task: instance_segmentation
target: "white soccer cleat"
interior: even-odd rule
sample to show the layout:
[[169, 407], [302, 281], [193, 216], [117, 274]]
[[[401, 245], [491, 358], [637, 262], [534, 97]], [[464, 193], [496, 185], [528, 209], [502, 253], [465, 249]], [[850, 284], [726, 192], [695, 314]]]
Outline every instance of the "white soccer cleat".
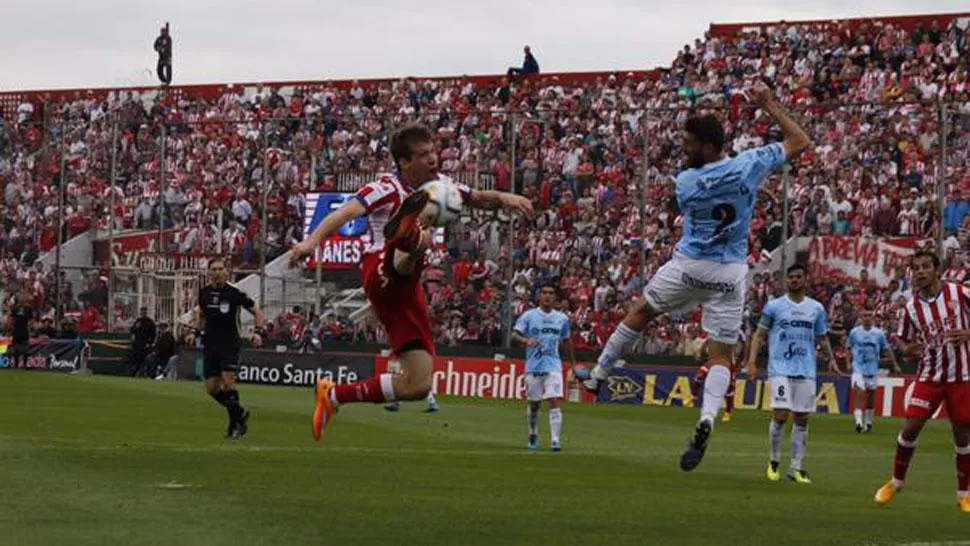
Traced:
[[590, 370], [590, 377], [582, 382], [586, 390], [592, 393], [598, 393], [600, 382], [608, 379], [608, 373], [605, 368], [597, 365]]

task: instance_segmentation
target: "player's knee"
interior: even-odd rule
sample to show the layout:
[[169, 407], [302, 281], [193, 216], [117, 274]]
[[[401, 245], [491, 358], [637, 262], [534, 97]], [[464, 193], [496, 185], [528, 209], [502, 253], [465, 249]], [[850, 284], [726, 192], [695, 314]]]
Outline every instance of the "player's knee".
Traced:
[[417, 400], [425, 398], [431, 392], [432, 382], [431, 376], [416, 376], [413, 374], [406, 374], [402, 376], [404, 380], [400, 390], [397, 394], [399, 399], [410, 400]]
[[803, 427], [808, 425], [809, 417], [808, 419], [808, 414], [804, 413], [797, 413], [793, 415], [793, 422], [798, 425]]

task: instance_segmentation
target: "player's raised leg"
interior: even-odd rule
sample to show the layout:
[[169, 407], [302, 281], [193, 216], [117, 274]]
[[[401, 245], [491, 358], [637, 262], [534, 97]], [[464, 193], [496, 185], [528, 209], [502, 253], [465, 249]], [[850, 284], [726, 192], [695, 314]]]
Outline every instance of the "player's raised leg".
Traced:
[[706, 451], [708, 441], [718, 415], [732, 384], [732, 368], [736, 345], [742, 330], [746, 266], [735, 264], [724, 264], [717, 273], [707, 272], [717, 278], [706, 278], [704, 273], [695, 267], [696, 262], [686, 262], [682, 279], [690, 279], [692, 287], [704, 289], [697, 292], [704, 297], [702, 327], [709, 337], [707, 343], [709, 358], [707, 365], [708, 372], [704, 380], [700, 416], [693, 435], [688, 445], [682, 453], [680, 463], [682, 470], [687, 471], [693, 470], [701, 461]]

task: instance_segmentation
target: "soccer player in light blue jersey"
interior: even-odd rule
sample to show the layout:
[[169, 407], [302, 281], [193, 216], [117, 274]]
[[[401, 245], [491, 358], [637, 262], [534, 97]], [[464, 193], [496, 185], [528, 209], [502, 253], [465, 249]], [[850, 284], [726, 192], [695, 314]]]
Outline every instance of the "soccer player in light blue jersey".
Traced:
[[856, 392], [856, 406], [854, 412], [856, 432], [872, 432], [873, 420], [873, 410], [869, 405], [870, 393], [874, 402], [874, 394], [878, 386], [879, 364], [883, 354], [887, 354], [896, 373], [901, 373], [900, 369], [883, 330], [874, 325], [872, 310], [867, 308], [860, 313], [860, 325], [852, 329], [848, 336], [847, 342], [850, 352], [847, 356], [851, 364], [852, 374], [851, 381], [852, 387]]
[[526, 346], [526, 370], [525, 383], [528, 402], [527, 411], [529, 432], [527, 445], [530, 450], [538, 450], [538, 417], [542, 400], [548, 401], [551, 442], [551, 449], [556, 452], [561, 451], [561, 435], [563, 419], [559, 401], [563, 396], [563, 363], [560, 354], [560, 345], [568, 352], [571, 361], [575, 366], [575, 353], [570, 338], [570, 322], [566, 314], [554, 309], [559, 291], [555, 285], [546, 283], [539, 289], [539, 306], [522, 314], [514, 325], [513, 339]]
[[741, 328], [744, 306], [749, 231], [758, 190], [763, 180], [789, 158], [796, 156], [811, 145], [809, 137], [785, 112], [764, 83], [757, 83], [750, 92], [751, 98], [779, 123], [785, 135], [785, 141], [744, 152], [730, 159], [724, 156], [725, 135], [723, 123], [713, 115], [701, 115], [687, 119], [683, 136], [683, 145], [689, 167], [677, 176], [676, 198], [684, 219], [684, 234], [676, 246], [674, 256], [657, 271], [644, 289], [644, 297], [632, 303], [627, 315], [608, 340], [585, 386], [588, 390], [597, 391], [614, 363], [637, 339], [651, 320], [664, 313], [703, 306], [702, 327], [709, 337], [709, 372], [705, 380], [701, 415], [687, 447], [681, 455], [680, 467], [688, 472], [700, 464], [731, 379], [732, 356]]
[[802, 466], [807, 446], [808, 416], [816, 410], [816, 346], [821, 347], [823, 355], [828, 359], [830, 371], [841, 374], [828, 338], [828, 320], [826, 310], [822, 304], [806, 295], [806, 268], [796, 264], [787, 269], [788, 294], [768, 303], [762, 311], [757, 332], [753, 337], [747, 367], [747, 377], [751, 380], [757, 376], [757, 358], [767, 336], [768, 339], [768, 377], [773, 417], [769, 424], [770, 458], [765, 477], [772, 481], [779, 481], [780, 445], [789, 414], [794, 414], [791, 438], [791, 460], [788, 478], [796, 483], [811, 484], [811, 479]]

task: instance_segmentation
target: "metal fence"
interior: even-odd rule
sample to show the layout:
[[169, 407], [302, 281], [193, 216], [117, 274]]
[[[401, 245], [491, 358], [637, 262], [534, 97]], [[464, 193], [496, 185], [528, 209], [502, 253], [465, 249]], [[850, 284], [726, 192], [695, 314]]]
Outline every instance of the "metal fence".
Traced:
[[[394, 128], [416, 119], [427, 124], [440, 135], [441, 171], [472, 187], [524, 193], [541, 201], [550, 184], [553, 192], [571, 191], [576, 199], [590, 194], [604, 173], [613, 172], [631, 206], [629, 217], [618, 220], [643, 231], [665, 205], [650, 200], [653, 186], [666, 187], [680, 166], [679, 128], [690, 112], [717, 111], [727, 122], [729, 142], [744, 144], [741, 134], [755, 134], [747, 144], [779, 135], [749, 107], [711, 108], [702, 101], [690, 108], [581, 107], [580, 111], [531, 110], [450, 112], [445, 114], [337, 115], [325, 113], [277, 118], [247, 117], [246, 121], [213, 121], [193, 109], [150, 116], [136, 105], [124, 104], [96, 119], [51, 114], [39, 128], [43, 159], [53, 165], [47, 174], [57, 212], [48, 221], [60, 227], [51, 265], [79, 283], [77, 264], [61, 264], [62, 244], [72, 236], [71, 216], [86, 216], [107, 238], [112, 254], [98, 265], [109, 281], [106, 308], [148, 305], [151, 311], [174, 316], [192, 300], [180, 270], [153, 270], [158, 300], [146, 300], [145, 273], [118, 268], [114, 240], [126, 228], [157, 230], [154, 252], [216, 254], [229, 257], [236, 273], [253, 272], [257, 287], [252, 292], [261, 307], [283, 311], [295, 305], [321, 311], [339, 287], [330, 271], [286, 273], [267, 269], [303, 231], [302, 193], [309, 191], [353, 192], [391, 166], [387, 141]], [[767, 207], [785, 226], [781, 246], [791, 237], [810, 233], [812, 225], [790, 223], [801, 196], [793, 194], [793, 186], [837, 190], [845, 186], [914, 188], [933, 203], [925, 210], [937, 240], [951, 186], [970, 169], [965, 151], [970, 145], [970, 111], [966, 103], [813, 103], [794, 110], [820, 146], [813, 153], [829, 158], [803, 167], [796, 162], [790, 176], [775, 175], [764, 188]], [[487, 242], [482, 252], [503, 264], [491, 281], [501, 286], [498, 298], [507, 344], [517, 295], [513, 284], [517, 258], [528, 252], [527, 223], [501, 214], [478, 212], [466, 217]], [[640, 244], [638, 284], [649, 275], [656, 255]], [[446, 247], [460, 253], [466, 228], [450, 229]], [[58, 321], [71, 302], [58, 290], [54, 304]], [[199, 211], [194, 188], [206, 187], [205, 207]], [[135, 211], [131, 218], [118, 217], [122, 202]], [[115, 330], [116, 313], [106, 313], [106, 322]], [[852, 135], [833, 142], [827, 135]], [[917, 145], [926, 152], [910, 158]], [[586, 162], [599, 165], [592, 171], [584, 170]], [[0, 150], [12, 144], [0, 137]], [[23, 140], [25, 129], [18, 129], [15, 138]], [[106, 186], [101, 194], [90, 189]]]

